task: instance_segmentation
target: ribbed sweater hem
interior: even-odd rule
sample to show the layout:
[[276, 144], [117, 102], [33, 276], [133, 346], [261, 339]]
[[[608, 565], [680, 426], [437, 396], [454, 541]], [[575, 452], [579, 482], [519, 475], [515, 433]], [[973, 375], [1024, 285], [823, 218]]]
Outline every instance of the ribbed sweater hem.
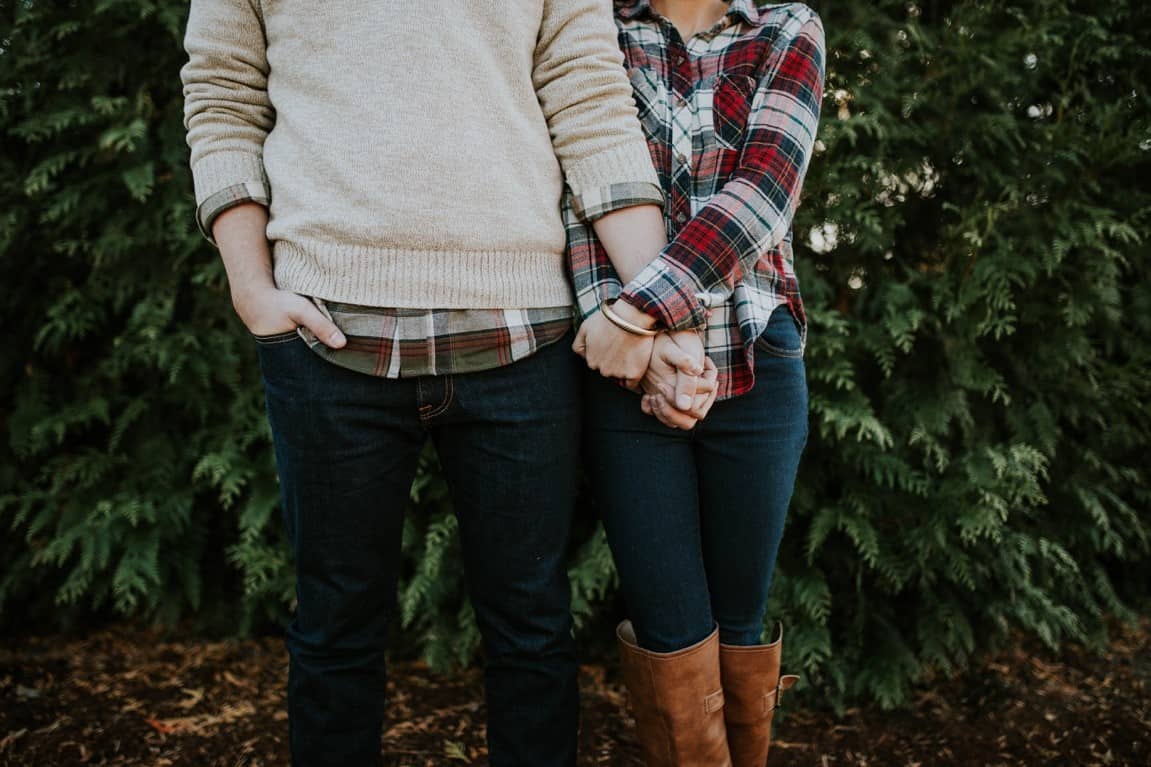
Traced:
[[276, 241], [274, 248], [274, 276], [278, 287], [311, 297], [381, 308], [465, 309], [477, 308], [536, 308], [571, 305], [572, 299], [570, 284], [566, 276], [563, 254], [544, 251], [465, 250], [421, 250], [347, 245], [334, 243]]

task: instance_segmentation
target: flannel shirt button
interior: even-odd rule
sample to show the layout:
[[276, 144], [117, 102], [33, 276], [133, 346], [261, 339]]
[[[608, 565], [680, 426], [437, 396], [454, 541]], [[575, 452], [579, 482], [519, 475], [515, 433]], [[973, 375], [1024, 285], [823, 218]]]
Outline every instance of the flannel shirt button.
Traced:
[[681, 224], [685, 223], [688, 219], [687, 215], [681, 212], [675, 216], [676, 221]]
[[682, 153], [677, 153], [676, 158], [677, 162], [683, 165], [688, 165], [688, 158]]

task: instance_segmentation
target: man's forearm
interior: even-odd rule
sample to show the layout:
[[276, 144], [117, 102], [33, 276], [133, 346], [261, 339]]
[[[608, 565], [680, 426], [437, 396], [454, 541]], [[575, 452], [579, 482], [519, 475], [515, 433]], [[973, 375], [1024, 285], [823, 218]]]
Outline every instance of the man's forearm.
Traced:
[[275, 287], [270, 251], [266, 233], [268, 214], [265, 206], [255, 203], [245, 203], [226, 210], [215, 219], [212, 226], [212, 234], [219, 248], [227, 274], [234, 302], [249, 292]]
[[346, 338], [336, 325], [307, 298], [291, 291], [278, 289], [274, 280], [270, 250], [266, 234], [268, 218], [267, 209], [258, 203], [242, 203], [219, 214], [212, 225], [212, 234], [220, 250], [228, 277], [233, 305], [238, 316], [251, 333], [258, 336], [281, 333], [303, 325], [330, 348], [342, 348], [346, 343]]

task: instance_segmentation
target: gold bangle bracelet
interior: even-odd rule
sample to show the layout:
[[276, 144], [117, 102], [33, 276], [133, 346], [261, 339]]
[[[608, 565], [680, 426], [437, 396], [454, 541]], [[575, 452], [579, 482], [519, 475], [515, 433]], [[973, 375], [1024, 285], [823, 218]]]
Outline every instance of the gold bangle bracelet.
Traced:
[[601, 311], [606, 319], [618, 328], [634, 335], [647, 336], [657, 336], [658, 330], [644, 328], [640, 326], [627, 321], [615, 314], [611, 307], [614, 301], [605, 301], [600, 306]]

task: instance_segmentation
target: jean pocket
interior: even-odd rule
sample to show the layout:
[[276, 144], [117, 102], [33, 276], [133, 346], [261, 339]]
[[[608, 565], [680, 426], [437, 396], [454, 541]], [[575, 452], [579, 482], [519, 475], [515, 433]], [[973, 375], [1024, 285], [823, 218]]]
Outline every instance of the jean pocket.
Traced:
[[783, 304], [777, 307], [770, 316], [767, 326], [756, 342], [756, 348], [776, 357], [798, 358], [803, 356], [804, 348], [804, 339], [800, 326], [787, 305]]
[[302, 340], [297, 328], [291, 330], [269, 335], [258, 335], [252, 334], [253, 340], [259, 345], [267, 346], [281, 344], [290, 342], [294, 340]]

